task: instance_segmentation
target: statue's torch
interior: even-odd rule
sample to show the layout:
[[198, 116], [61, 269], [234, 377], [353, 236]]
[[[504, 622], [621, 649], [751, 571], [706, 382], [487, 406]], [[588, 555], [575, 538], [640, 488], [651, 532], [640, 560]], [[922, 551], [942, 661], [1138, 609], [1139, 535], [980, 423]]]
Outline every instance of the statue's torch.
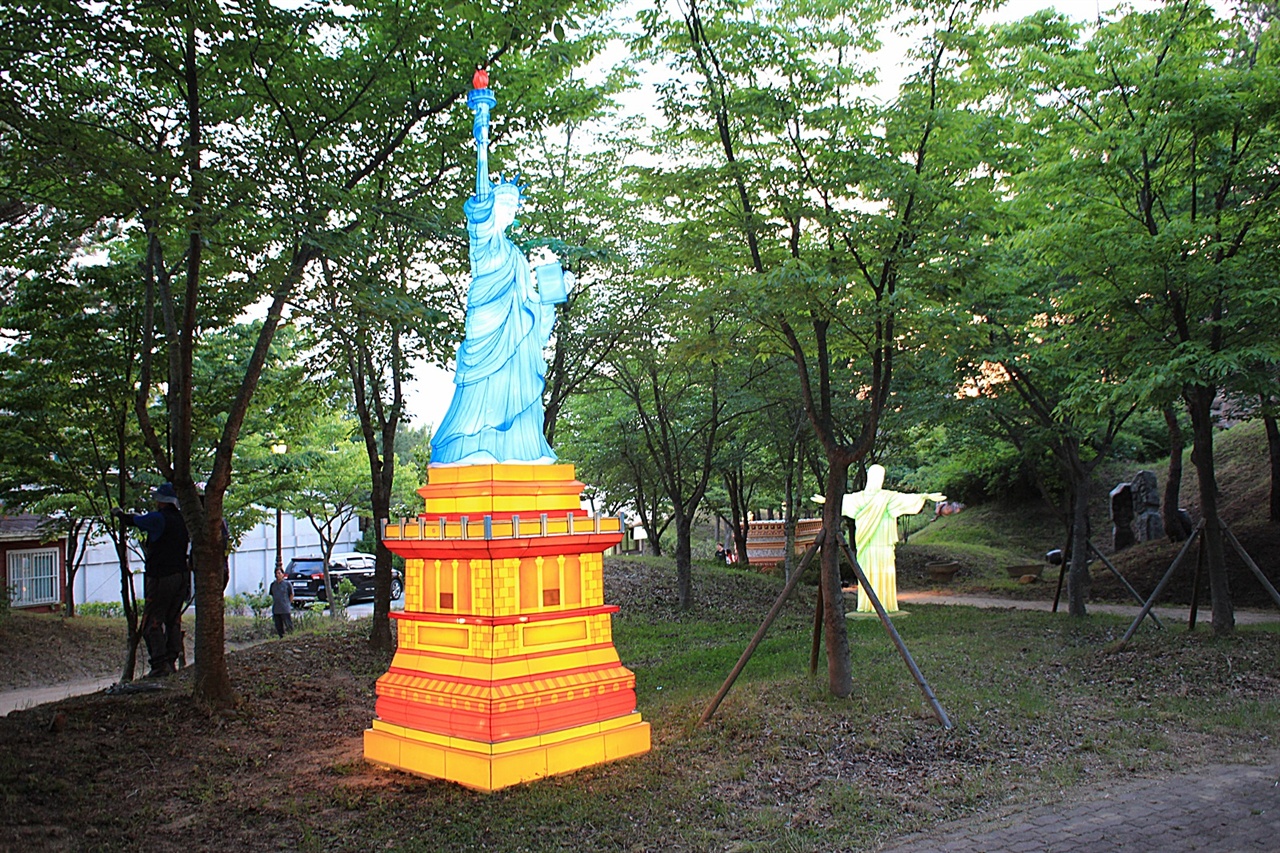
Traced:
[[476, 141], [477, 153], [476, 197], [481, 200], [492, 193], [492, 186], [489, 177], [488, 158], [490, 110], [496, 105], [496, 98], [488, 87], [489, 81], [488, 72], [483, 69], [478, 69], [473, 76], [473, 88], [468, 94], [467, 100], [468, 106], [474, 113], [473, 128], [473, 135]]

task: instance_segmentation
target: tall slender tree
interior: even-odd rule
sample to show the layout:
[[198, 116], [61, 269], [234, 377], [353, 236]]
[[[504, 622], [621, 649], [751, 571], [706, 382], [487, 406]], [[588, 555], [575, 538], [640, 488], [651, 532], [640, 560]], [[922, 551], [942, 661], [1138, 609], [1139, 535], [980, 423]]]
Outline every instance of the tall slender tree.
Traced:
[[[456, 133], [448, 116], [466, 92], [473, 67], [503, 60], [518, 70], [521, 56], [567, 55], [555, 45], [565, 19], [599, 9], [592, 1], [552, 0], [515, 4], [498, 15], [476, 6], [409, 6], [365, 0], [339, 7], [314, 5], [285, 9], [269, 3], [64, 3], [51, 22], [46, 3], [22, 0], [0, 8], [0, 24], [10, 39], [6, 74], [0, 82], [0, 147], [12, 188], [3, 227], [31, 243], [64, 244], [108, 228], [137, 233], [146, 257], [139, 283], [147, 307], [136, 413], [157, 471], [176, 485], [191, 538], [198, 579], [195, 696], [219, 707], [236, 701], [224, 659], [221, 595], [223, 506], [236, 443], [286, 307], [328, 246], [381, 211], [365, 189], [429, 158], [451, 160]], [[193, 364], [205, 334], [253, 305], [265, 315], [215, 444], [203, 501], [196, 494]], [[165, 388], [168, 423], [156, 424], [149, 407], [156, 387]]]
[[659, 141], [681, 161], [680, 170], [654, 169], [648, 177], [652, 197], [672, 227], [673, 257], [692, 257], [740, 297], [795, 363], [801, 397], [826, 463], [822, 589], [829, 688], [837, 697], [851, 694], [852, 672], [840, 584], [839, 509], [851, 466], [871, 452], [891, 390], [895, 359], [912, 335], [912, 317], [933, 291], [954, 278], [954, 267], [965, 258], [964, 236], [982, 230], [979, 212], [989, 207], [990, 171], [982, 169], [985, 130], [980, 114], [969, 110], [981, 97], [960, 83], [960, 74], [978, 43], [970, 37], [976, 15], [987, 3], [904, 3], [904, 22], [917, 46], [910, 52], [916, 65], [892, 104], [879, 104], [864, 95], [875, 76], [864, 62], [889, 11], [888, 3], [847, 6], [803, 2], [777, 5], [689, 0], [672, 20], [648, 13], [640, 45], [669, 60], [681, 75], [664, 88], [664, 110], [670, 124]]
[[1135, 357], [1131, 381], [1157, 402], [1173, 387], [1179, 392], [1191, 420], [1192, 460], [1198, 475], [1215, 634], [1231, 633], [1235, 621], [1225, 569], [1224, 539], [1214, 458], [1214, 402], [1231, 377], [1255, 364], [1275, 362], [1277, 281], [1271, 259], [1280, 233], [1280, 185], [1274, 153], [1280, 149], [1280, 81], [1275, 74], [1280, 46], [1273, 20], [1245, 15], [1223, 21], [1204, 0], [1169, 0], [1153, 11], [1105, 17], [1087, 30], [1047, 11], [1003, 29], [997, 41], [1003, 49], [1011, 105], [1025, 121], [1029, 164], [1012, 178], [1013, 191], [1033, 203], [1038, 212], [1026, 230], [1044, 256], [1070, 268], [1121, 325], [1108, 332], [1126, 340]]

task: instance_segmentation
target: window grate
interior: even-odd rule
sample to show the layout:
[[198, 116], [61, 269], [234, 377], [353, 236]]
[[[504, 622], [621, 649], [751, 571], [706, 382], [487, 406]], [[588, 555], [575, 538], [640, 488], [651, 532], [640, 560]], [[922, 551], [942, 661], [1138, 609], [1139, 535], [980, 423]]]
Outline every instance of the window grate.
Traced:
[[23, 607], [58, 603], [59, 599], [57, 586], [58, 572], [58, 550], [53, 548], [9, 551], [7, 555], [7, 579], [11, 606]]

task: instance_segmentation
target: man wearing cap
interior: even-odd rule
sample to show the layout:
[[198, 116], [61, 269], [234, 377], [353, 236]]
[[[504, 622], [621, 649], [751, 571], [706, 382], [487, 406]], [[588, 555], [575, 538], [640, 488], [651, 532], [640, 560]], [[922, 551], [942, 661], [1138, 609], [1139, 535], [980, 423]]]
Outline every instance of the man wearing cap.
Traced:
[[142, 635], [148, 650], [150, 666], [149, 678], [168, 676], [176, 671], [176, 664], [182, 652], [183, 635], [181, 621], [183, 606], [190, 589], [188, 558], [189, 537], [174, 488], [170, 482], [151, 490], [157, 509], [144, 514], [132, 514], [113, 508], [113, 515], [146, 532], [144, 590], [145, 602], [142, 620]]

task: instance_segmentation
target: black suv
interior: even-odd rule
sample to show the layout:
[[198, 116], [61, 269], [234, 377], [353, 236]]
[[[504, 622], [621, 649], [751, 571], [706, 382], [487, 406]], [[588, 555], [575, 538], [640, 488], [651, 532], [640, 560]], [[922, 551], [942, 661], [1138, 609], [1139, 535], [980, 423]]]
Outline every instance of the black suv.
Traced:
[[[335, 554], [330, 561], [330, 582], [336, 588], [344, 577], [356, 587], [349, 601], [374, 598], [374, 577], [375, 559], [373, 555], [360, 553]], [[302, 606], [312, 601], [327, 601], [323, 575], [323, 559], [317, 555], [292, 558], [285, 570], [286, 579], [292, 586], [295, 606]], [[403, 575], [400, 570], [392, 567], [391, 598], [396, 601], [402, 597], [404, 589]]]

